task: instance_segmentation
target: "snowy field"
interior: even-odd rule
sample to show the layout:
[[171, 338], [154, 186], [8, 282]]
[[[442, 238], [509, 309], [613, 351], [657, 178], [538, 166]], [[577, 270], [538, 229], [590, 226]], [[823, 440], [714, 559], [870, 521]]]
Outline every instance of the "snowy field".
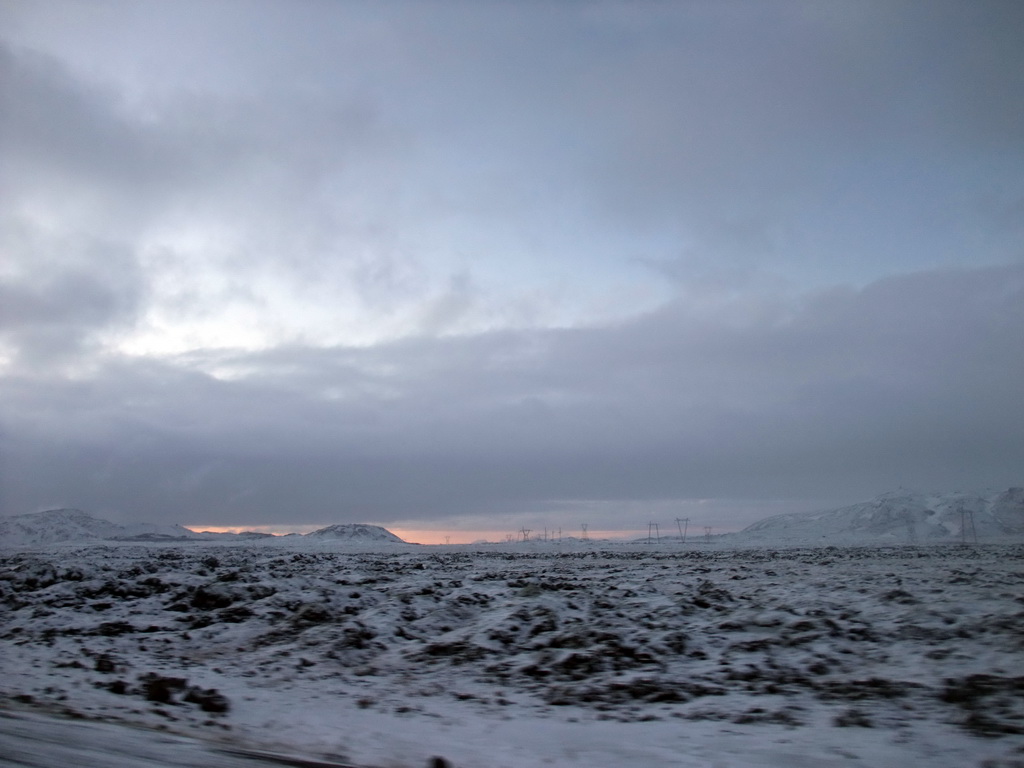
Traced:
[[[716, 550], [672, 544], [615, 546], [593, 544], [425, 547], [379, 545], [372, 552], [339, 545], [93, 545], [0, 552], [0, 656], [2, 660], [0, 738], [8, 744], [0, 764], [47, 765], [16, 756], [46, 747], [37, 732], [47, 730], [59, 742], [100, 742], [113, 753], [143, 740], [154, 764], [182, 765], [190, 750], [209, 750], [197, 765], [242, 765], [224, 750], [257, 750], [290, 755], [286, 765], [308, 761], [388, 768], [421, 768], [436, 754], [458, 768], [532, 768], [536, 766], [967, 766], [1024, 767], [1024, 545]], [[56, 727], [50, 714], [77, 719]]]

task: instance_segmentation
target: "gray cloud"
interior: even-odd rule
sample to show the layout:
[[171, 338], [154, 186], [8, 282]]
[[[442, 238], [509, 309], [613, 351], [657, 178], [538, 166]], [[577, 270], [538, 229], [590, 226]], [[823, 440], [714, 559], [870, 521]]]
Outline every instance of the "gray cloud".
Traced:
[[89, 240], [86, 235], [76, 239], [55, 239], [9, 217], [4, 222], [0, 243], [13, 270], [0, 278], [0, 340], [9, 358], [9, 364], [35, 370], [46, 369], [52, 364], [78, 362], [82, 354], [96, 349], [96, 333], [133, 323], [145, 298], [145, 279], [133, 255], [124, 244]]
[[[0, 122], [0, 159], [6, 170], [0, 188], [8, 204], [1, 236], [14, 269], [6, 317], [9, 323], [25, 326], [33, 315], [30, 297], [57, 290], [68, 281], [52, 273], [76, 269], [81, 290], [64, 291], [62, 313], [90, 323], [97, 291], [126, 293], [123, 302], [143, 291], [162, 325], [204, 322], [235, 307], [270, 307], [284, 316], [293, 304], [324, 305], [332, 299], [355, 301], [387, 311], [410, 298], [432, 293], [434, 280], [425, 286], [418, 256], [402, 244], [400, 195], [403, 150], [396, 132], [376, 123], [372, 108], [356, 97], [332, 101], [295, 91], [263, 101], [239, 95], [219, 100], [204, 93], [174, 92], [137, 105], [114, 87], [97, 85], [53, 56], [0, 44], [1, 102], [13, 105]], [[126, 335], [146, 316], [124, 314]], [[16, 283], [23, 278], [40, 282], [21, 297]], [[144, 283], [126, 292], [127, 274]], [[117, 248], [116, 268], [106, 251]], [[91, 287], [82, 283], [88, 270]]]
[[613, 328], [504, 332], [464, 338], [412, 339], [367, 349], [290, 348], [192, 361], [199, 368], [248, 374], [220, 381], [198, 370], [150, 362], [112, 364], [92, 382], [25, 381], [5, 383], [4, 401], [20, 403], [18, 413], [5, 413], [9, 441], [36, 458], [7, 477], [8, 502], [24, 508], [56, 493], [130, 511], [144, 509], [221, 524], [421, 519], [442, 515], [530, 512], [570, 503], [701, 498], [800, 498], [852, 497], [899, 485], [1011, 484], [1024, 456], [1024, 421], [1016, 385], [1024, 371], [1024, 268], [922, 273], [809, 297], [798, 305], [778, 306], [773, 319], [754, 323], [691, 317], [684, 306], [671, 306]]
[[1019, 3], [510, 4], [54, 3], [0, 7], [0, 250], [0, 439], [3, 512], [59, 502], [127, 516], [241, 524], [580, 513], [584, 508], [621, 523], [622, 511], [700, 498], [734, 521], [776, 499], [851, 499], [899, 485], [1019, 484], [1024, 421], [1015, 384], [1021, 380], [1024, 136], [1024, 14]]

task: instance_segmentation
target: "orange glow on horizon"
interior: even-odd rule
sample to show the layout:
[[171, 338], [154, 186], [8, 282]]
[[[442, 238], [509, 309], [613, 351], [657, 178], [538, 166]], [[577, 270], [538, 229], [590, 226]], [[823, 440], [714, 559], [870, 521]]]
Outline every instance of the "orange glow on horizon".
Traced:
[[323, 527], [319, 525], [262, 525], [240, 526], [215, 526], [196, 524], [185, 524], [184, 527], [196, 532], [229, 533], [255, 532], [282, 535], [293, 533], [305, 534]]
[[[504, 530], [475, 530], [471, 531], [457, 530], [407, 529], [387, 528], [406, 542], [435, 545], [444, 545], [469, 544], [478, 542], [499, 543], [508, 543], [510, 535], [513, 543], [523, 540], [521, 532], [511, 532]], [[592, 530], [588, 532], [588, 539], [631, 539], [646, 537], [646, 531], [632, 530]], [[530, 541], [544, 541], [544, 531], [530, 531], [529, 537]], [[561, 539], [580, 538], [580, 531], [563, 531]], [[550, 542], [558, 540], [557, 531], [548, 530], [546, 538]], [[669, 538], [664, 535], [660, 538]]]
[[[465, 545], [479, 542], [496, 543], [515, 543], [522, 540], [521, 531], [493, 530], [450, 530], [393, 528], [386, 525], [382, 526], [406, 542], [428, 545]], [[255, 532], [266, 533], [280, 536], [291, 533], [305, 534], [323, 528], [322, 524], [306, 525], [263, 525], [239, 526], [185, 525], [191, 530], [198, 532], [227, 533]], [[589, 530], [587, 539], [634, 540], [648, 538], [648, 530]], [[529, 541], [544, 541], [544, 529], [530, 531]], [[567, 531], [563, 529], [561, 538], [581, 539], [581, 532], [577, 530]], [[661, 540], [679, 539], [675, 531], [659, 535]], [[558, 540], [557, 530], [548, 529], [547, 540], [551, 542]], [[687, 539], [698, 539], [703, 537], [690, 531]], [[716, 534], [726, 531], [715, 529]]]

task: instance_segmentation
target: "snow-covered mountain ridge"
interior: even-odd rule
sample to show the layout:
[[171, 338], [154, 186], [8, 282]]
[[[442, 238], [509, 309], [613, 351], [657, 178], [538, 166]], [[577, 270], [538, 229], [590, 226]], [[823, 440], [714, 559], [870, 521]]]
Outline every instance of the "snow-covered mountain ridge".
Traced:
[[965, 493], [926, 494], [900, 490], [883, 494], [869, 501], [830, 510], [778, 515], [754, 523], [736, 535], [737, 541], [773, 543], [933, 543], [962, 540], [995, 540], [1005, 537], [1024, 537], [1024, 488], [1016, 487], [1004, 491], [981, 494]]
[[[258, 532], [227, 533], [197, 532], [179, 525], [161, 525], [146, 523], [124, 524], [115, 523], [95, 517], [81, 510], [64, 508], [0, 518], [0, 544], [11, 546], [34, 546], [67, 542], [111, 541], [204, 541], [282, 539], [286, 538]], [[381, 542], [404, 543], [399, 537], [379, 526], [358, 524], [328, 526], [305, 536], [287, 536], [289, 540], [304, 538], [349, 542]]]

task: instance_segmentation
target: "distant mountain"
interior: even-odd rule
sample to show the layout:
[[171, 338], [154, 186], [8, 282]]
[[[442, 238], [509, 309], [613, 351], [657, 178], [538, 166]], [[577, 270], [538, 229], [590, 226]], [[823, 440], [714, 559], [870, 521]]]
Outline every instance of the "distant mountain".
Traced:
[[405, 543], [403, 540], [383, 527], [364, 524], [338, 524], [328, 526], [306, 534], [306, 538], [349, 541], [356, 542], [382, 542]]
[[119, 524], [96, 518], [81, 510], [75, 509], [54, 509], [40, 512], [0, 518], [0, 543], [11, 545], [39, 545], [70, 541], [111, 540], [181, 540], [198, 538], [197, 534], [179, 525], [159, 525], [143, 523], [133, 524]]
[[962, 493], [928, 494], [899, 491], [887, 493], [866, 502], [824, 511], [778, 515], [752, 524], [735, 536], [737, 541], [772, 543], [932, 543], [961, 540], [966, 525], [966, 539], [991, 540], [1024, 537], [1024, 488], [1011, 488], [1006, 491], [981, 495]]
[[[0, 518], [0, 545], [15, 546], [32, 546], [66, 542], [110, 541], [168, 542], [175, 541], [245, 541], [278, 540], [286, 538], [266, 533], [247, 531], [239, 533], [213, 532], [197, 532], [178, 525], [159, 525], [146, 523], [120, 524], [104, 520], [77, 509], [54, 509], [41, 512]], [[315, 539], [366, 543], [379, 542], [405, 543], [401, 539], [382, 527], [362, 524], [332, 525], [303, 536], [295, 535], [286, 537], [291, 541]]]

